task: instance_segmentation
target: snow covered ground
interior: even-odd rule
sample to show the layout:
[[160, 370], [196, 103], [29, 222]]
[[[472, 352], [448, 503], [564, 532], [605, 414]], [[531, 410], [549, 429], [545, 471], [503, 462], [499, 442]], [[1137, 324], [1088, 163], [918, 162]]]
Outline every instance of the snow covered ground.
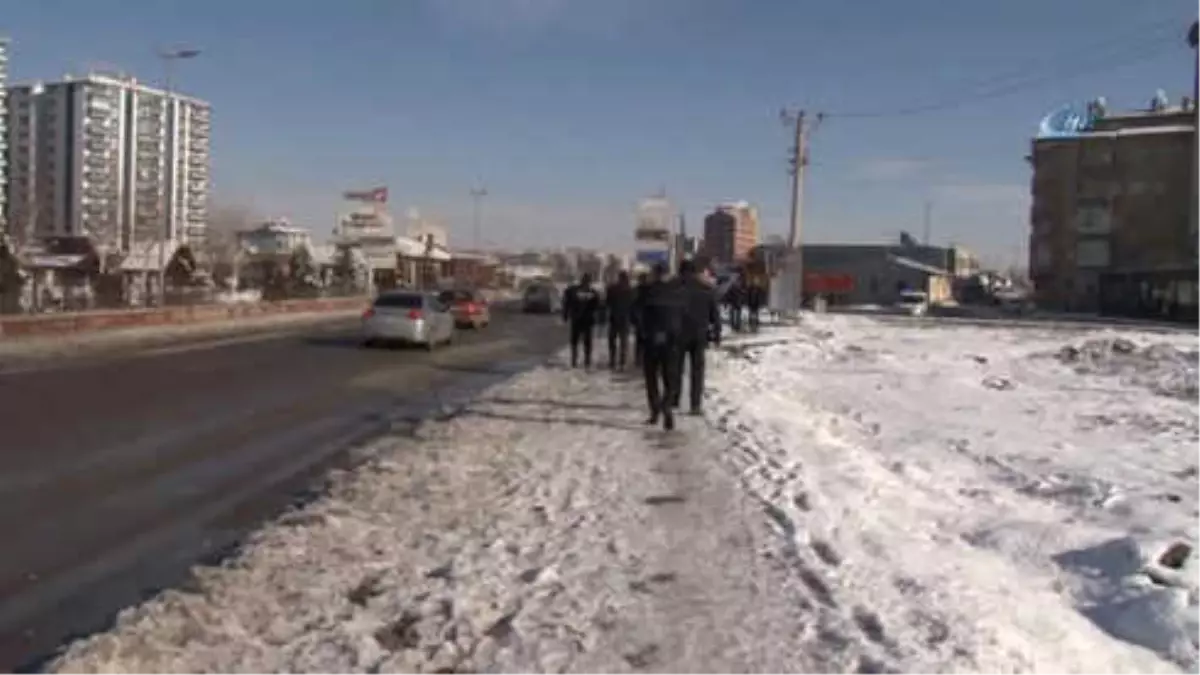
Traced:
[[360, 470], [338, 476], [328, 497], [283, 518], [255, 535], [238, 558], [220, 568], [200, 570], [192, 587], [166, 593], [123, 615], [113, 631], [77, 643], [51, 668], [67, 672], [452, 672], [805, 671], [879, 669], [877, 649], [843, 648], [854, 640], [815, 630], [807, 590], [792, 577], [758, 503], [740, 489], [720, 460], [724, 439], [709, 432], [704, 419], [684, 418], [673, 436], [645, 428], [643, 402], [636, 382], [601, 372], [587, 375], [558, 368], [536, 370], [487, 393], [455, 418], [398, 431], [364, 451], [373, 456]]
[[406, 426], [362, 451], [370, 458], [360, 469], [334, 477], [329, 495], [261, 530], [224, 566], [198, 571], [195, 582], [125, 612], [112, 631], [77, 642], [52, 666], [56, 671], [341, 672], [431, 671], [1014, 672], [1174, 672], [1196, 669], [1197, 598], [1195, 561], [1197, 490], [1196, 336], [943, 326], [935, 322], [891, 323], [853, 316], [808, 316], [798, 328], [777, 328], [714, 355], [706, 419], [684, 418], [674, 435], [644, 427], [641, 389], [634, 379], [545, 367], [494, 389], [451, 419]]
[[714, 370], [713, 420], [734, 439], [733, 460], [747, 487], [777, 513], [778, 525], [802, 574], [826, 573], [832, 604], [870, 606], [880, 620], [876, 634], [905, 670], [1146, 672], [1175, 667], [1197, 668], [1197, 574], [1194, 549], [1197, 532], [1197, 338], [1194, 334], [957, 326], [928, 322], [891, 323], [853, 316], [809, 316], [802, 328], [769, 336], [786, 342], [738, 349]]

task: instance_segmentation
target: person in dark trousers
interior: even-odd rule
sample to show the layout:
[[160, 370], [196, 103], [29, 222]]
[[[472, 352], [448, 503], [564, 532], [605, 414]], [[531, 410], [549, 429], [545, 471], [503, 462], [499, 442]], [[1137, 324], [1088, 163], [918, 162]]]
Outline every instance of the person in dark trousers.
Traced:
[[643, 353], [642, 360], [647, 399], [650, 414], [646, 424], [655, 425], [661, 420], [665, 430], [674, 429], [674, 418], [671, 405], [676, 397], [674, 388], [679, 381], [675, 370], [678, 364], [676, 353], [682, 328], [682, 308], [680, 288], [677, 284], [666, 281], [666, 265], [656, 264], [650, 280], [644, 287], [639, 300], [639, 322]]
[[726, 292], [724, 300], [728, 310], [730, 327], [734, 332], [740, 332], [742, 328], [742, 309], [745, 299], [745, 286], [744, 279], [739, 272], [729, 287]]
[[627, 272], [621, 271], [618, 275], [617, 280], [605, 289], [605, 306], [608, 322], [608, 340], [609, 368], [615, 370], [624, 370], [626, 366], [628, 350], [629, 334], [631, 326], [634, 301], [634, 291]]
[[700, 415], [704, 386], [707, 346], [710, 341], [719, 346], [721, 322], [715, 290], [701, 280], [693, 262], [685, 259], [680, 265], [678, 285], [682, 310], [681, 331], [676, 356], [678, 363], [674, 371], [678, 380], [672, 390], [674, 395], [673, 404], [678, 409], [682, 393], [683, 360], [687, 358], [689, 367], [689, 392], [690, 414]]
[[641, 367], [643, 362], [642, 358], [644, 343], [641, 327], [641, 309], [644, 305], [644, 299], [650, 282], [649, 275], [642, 273], [638, 275], [637, 284], [633, 291], [633, 302], [631, 310], [631, 316], [635, 340], [634, 345], [634, 367]]
[[600, 307], [600, 298], [593, 287], [590, 274], [585, 273], [581, 277], [579, 283], [569, 286], [564, 293], [562, 308], [563, 321], [570, 323], [571, 368], [577, 367], [579, 349], [582, 344], [585, 369], [591, 367], [594, 330]]
[[759, 314], [766, 301], [766, 291], [760, 279], [756, 277], [750, 281], [746, 288], [746, 305], [748, 313], [749, 328], [751, 332], [758, 333], [760, 325], [760, 318]]

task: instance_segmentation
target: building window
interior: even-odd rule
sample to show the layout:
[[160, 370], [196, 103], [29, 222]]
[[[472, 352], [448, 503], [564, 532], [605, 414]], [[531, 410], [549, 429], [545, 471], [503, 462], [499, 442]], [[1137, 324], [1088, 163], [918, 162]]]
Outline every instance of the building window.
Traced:
[[1109, 242], [1105, 239], [1081, 239], [1076, 246], [1076, 265], [1081, 268], [1098, 268], [1107, 267], [1110, 263], [1110, 251]]

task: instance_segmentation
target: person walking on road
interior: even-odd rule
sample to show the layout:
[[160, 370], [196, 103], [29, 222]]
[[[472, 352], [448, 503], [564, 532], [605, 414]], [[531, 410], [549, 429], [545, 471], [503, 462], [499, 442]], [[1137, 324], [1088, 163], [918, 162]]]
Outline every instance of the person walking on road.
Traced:
[[645, 342], [641, 326], [642, 322], [641, 317], [646, 293], [650, 283], [649, 276], [645, 273], [640, 273], [637, 279], [637, 284], [633, 290], [633, 303], [631, 309], [631, 317], [634, 335], [634, 367], [642, 367], [644, 347]]
[[692, 260], [685, 260], [680, 265], [680, 277], [677, 283], [682, 307], [682, 316], [679, 346], [675, 355], [679, 364], [673, 369], [677, 380], [672, 389], [674, 395], [673, 404], [678, 409], [682, 393], [683, 360], [687, 358], [689, 367], [689, 391], [690, 415], [700, 415], [704, 387], [707, 347], [709, 342], [720, 345], [721, 320], [715, 290], [701, 279]]
[[674, 430], [674, 419], [671, 404], [677, 397], [674, 387], [679, 383], [676, 371], [678, 342], [682, 329], [682, 312], [680, 286], [666, 281], [666, 266], [660, 263], [654, 266], [650, 282], [644, 288], [639, 301], [639, 324], [641, 333], [643, 370], [649, 413], [647, 424], [654, 425], [661, 420], [665, 430]]
[[742, 328], [742, 308], [745, 301], [746, 288], [744, 278], [740, 272], [737, 272], [735, 277], [726, 292], [724, 299], [728, 311], [730, 327], [733, 332], [740, 332]]
[[746, 303], [748, 314], [749, 330], [755, 334], [759, 331], [760, 323], [760, 313], [766, 301], [767, 293], [761, 277], [756, 275], [750, 281], [746, 289]]
[[590, 369], [592, 360], [593, 335], [600, 304], [599, 296], [593, 287], [590, 274], [584, 273], [581, 277], [579, 283], [569, 286], [564, 293], [562, 307], [562, 315], [564, 322], [569, 322], [570, 332], [571, 368], [577, 367], [580, 347], [582, 346], [584, 364], [585, 368]]
[[627, 272], [621, 271], [618, 275], [617, 280], [605, 289], [605, 306], [608, 322], [608, 343], [609, 367], [613, 370], [624, 370], [626, 366], [630, 328], [634, 302], [634, 291]]

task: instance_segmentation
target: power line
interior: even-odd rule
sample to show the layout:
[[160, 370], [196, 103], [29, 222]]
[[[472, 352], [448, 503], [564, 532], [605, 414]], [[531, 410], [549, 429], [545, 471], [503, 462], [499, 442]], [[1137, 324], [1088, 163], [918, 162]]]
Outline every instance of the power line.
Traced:
[[[1118, 50], [1107, 53], [1092, 52], [1087, 55], [1087, 61], [1055, 72], [1042, 72], [1033, 76], [1017, 74], [994, 76], [977, 82], [965, 94], [920, 104], [888, 110], [871, 110], [827, 113], [828, 117], [853, 119], [888, 118], [910, 116], [947, 110], [1006, 96], [1021, 91], [1057, 83], [1089, 74], [1122, 67], [1153, 59], [1178, 48], [1175, 44], [1163, 40], [1147, 41], [1148, 35], [1142, 35], [1142, 39], [1136, 44], [1125, 44]], [[1026, 67], [1026, 73], [1036, 67]], [[1113, 46], [1110, 40], [1103, 44]], [[1156, 32], [1164, 31], [1160, 27]]]

